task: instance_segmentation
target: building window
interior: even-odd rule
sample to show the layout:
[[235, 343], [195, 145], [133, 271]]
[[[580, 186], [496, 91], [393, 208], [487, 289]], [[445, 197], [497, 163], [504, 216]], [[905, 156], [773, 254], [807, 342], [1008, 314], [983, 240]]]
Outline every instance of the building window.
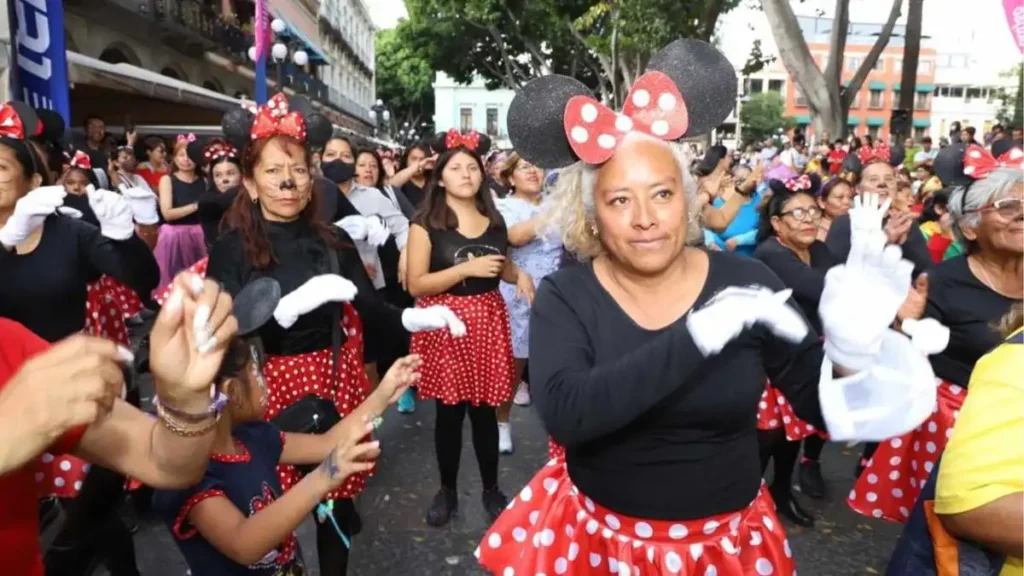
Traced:
[[894, 91], [893, 94], [893, 108], [895, 108], [899, 106], [899, 104], [901, 96], [901, 92], [899, 91]]
[[783, 90], [784, 82], [783, 80], [769, 80], [768, 85], [768, 91], [777, 93], [781, 94]]
[[949, 89], [949, 96], [953, 98], [964, 98], [964, 86], [950, 86]]
[[933, 65], [931, 60], [921, 60], [919, 63], [917, 73], [920, 74], [924, 74], [928, 75], [932, 73]]
[[800, 107], [807, 107], [807, 101], [805, 97], [799, 87], [800, 86], [794, 86], [795, 94], [795, 106]]
[[869, 108], [874, 109], [882, 109], [884, 102], [883, 90], [869, 90]]
[[902, 59], [894, 59], [894, 64], [895, 72], [902, 72]]
[[860, 58], [856, 57], [851, 57], [846, 60], [846, 67], [848, 71], [855, 72], [858, 68], [860, 64]]
[[857, 109], [861, 107], [861, 93], [859, 90], [855, 95], [851, 104], [850, 109]]
[[885, 71], [885, 58], [879, 57], [876, 61], [873, 67], [873, 71]]
[[980, 99], [982, 96], [982, 89], [974, 87], [970, 87], [966, 89], [966, 102], [970, 102], [974, 99]]
[[763, 79], [755, 78], [746, 78], [744, 81], [744, 95], [757, 94], [763, 92]]
[[929, 99], [930, 93], [926, 92], [918, 92], [915, 98], [915, 102], [914, 106], [916, 110], [929, 110]]
[[869, 126], [867, 130], [868, 134], [873, 138], [871, 139], [877, 140], [879, 136], [880, 127], [876, 126]]
[[499, 131], [498, 124], [498, 109], [494, 107], [488, 107], [486, 111], [486, 131], [489, 136], [497, 136]]
[[913, 129], [913, 137], [915, 141], [919, 141], [924, 138], [925, 134], [925, 128], [915, 126]]
[[466, 107], [462, 107], [460, 111], [460, 128], [462, 132], [473, 130], [473, 113], [472, 108]]

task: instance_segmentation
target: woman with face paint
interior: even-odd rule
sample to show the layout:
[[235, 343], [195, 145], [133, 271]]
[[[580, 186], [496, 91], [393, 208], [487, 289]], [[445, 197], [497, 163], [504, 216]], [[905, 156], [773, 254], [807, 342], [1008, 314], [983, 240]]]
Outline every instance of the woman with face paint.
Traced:
[[210, 175], [210, 186], [198, 200], [198, 213], [207, 247], [211, 246], [219, 234], [222, 217], [237, 195], [241, 181], [241, 172], [237, 149], [230, 144], [221, 140], [215, 140], [206, 146], [203, 153]]
[[[242, 193], [238, 194], [225, 217], [225, 231], [211, 247], [207, 274], [235, 295], [252, 280], [266, 276], [277, 281], [284, 295], [276, 307], [272, 319], [257, 331], [268, 355], [262, 371], [268, 390], [266, 419], [271, 420], [310, 395], [327, 401], [343, 418], [366, 398], [369, 390], [361, 355], [359, 321], [387, 326], [389, 330], [465, 330], [461, 322], [446, 308], [400, 310], [381, 300], [366, 273], [352, 238], [342, 229], [324, 224], [318, 218], [319, 205], [311, 173], [305, 118], [289, 109], [288, 100], [280, 93], [256, 113], [255, 118], [226, 127], [225, 134], [235, 142], [242, 131], [249, 142], [243, 156]], [[360, 523], [351, 498], [361, 491], [367, 475], [355, 473], [329, 494], [336, 523], [347, 538], [359, 531]], [[330, 520], [317, 522], [317, 546], [322, 574], [345, 574], [349, 552]], [[293, 466], [278, 467], [283, 489], [288, 490], [301, 481], [303, 475]], [[341, 313], [349, 302], [359, 316]]]

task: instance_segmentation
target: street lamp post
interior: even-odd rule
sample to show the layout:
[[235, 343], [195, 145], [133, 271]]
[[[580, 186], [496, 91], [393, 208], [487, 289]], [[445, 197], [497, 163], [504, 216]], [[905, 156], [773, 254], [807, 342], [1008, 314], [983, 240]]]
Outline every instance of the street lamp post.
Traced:
[[382, 100], [378, 99], [374, 105], [370, 107], [370, 116], [374, 123], [374, 135], [377, 136], [383, 126], [385, 133], [390, 133], [389, 126], [391, 116], [390, 109], [389, 111]]
[[[270, 54], [274, 61], [277, 69], [277, 91], [282, 91], [284, 87], [284, 63], [288, 58], [290, 50], [288, 45], [278, 38], [271, 47]], [[300, 68], [307, 65], [309, 61], [309, 56], [307, 52], [301, 49], [295, 49], [291, 54], [293, 63]], [[279, 35], [283, 34], [287, 28], [287, 24], [282, 19], [276, 18], [271, 21], [271, 29], [274, 34]], [[256, 49], [253, 45], [248, 52], [249, 58], [259, 65], [265, 66], [265, 57], [262, 62], [257, 60]], [[264, 74], [263, 80], [257, 75], [257, 83], [266, 82]], [[257, 93], [261, 92], [258, 84]]]

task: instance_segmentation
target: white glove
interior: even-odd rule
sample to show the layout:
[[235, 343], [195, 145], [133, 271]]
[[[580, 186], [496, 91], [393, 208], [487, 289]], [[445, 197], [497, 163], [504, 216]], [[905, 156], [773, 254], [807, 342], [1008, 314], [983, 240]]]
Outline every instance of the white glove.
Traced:
[[887, 200], [883, 203], [879, 204], [878, 194], [868, 193], [858, 195], [854, 198], [853, 205], [849, 213], [851, 225], [851, 247], [846, 264], [854, 266], [869, 265], [876, 261], [875, 257], [889, 241], [883, 229], [883, 220], [888, 212], [891, 201]]
[[80, 219], [83, 217], [83, 213], [79, 210], [74, 208], [65, 206], [62, 206], [57, 209], [57, 212], [61, 214], [69, 217], [75, 219]]
[[776, 293], [765, 287], [738, 287], [732, 286], [721, 291], [699, 310], [690, 313], [687, 317], [687, 328], [695, 344], [705, 357], [716, 354], [745, 330], [758, 323], [762, 324], [779, 337], [794, 343], [802, 341], [808, 333], [808, 328], [802, 316], [788, 302], [793, 290], [783, 290]]
[[119, 187], [122, 196], [126, 199], [129, 204], [135, 222], [144, 225], [151, 225], [159, 222], [157, 196], [150, 190], [140, 187], [131, 187], [123, 184]]
[[354, 215], [343, 218], [335, 223], [336, 226], [342, 229], [355, 241], [363, 241], [372, 246], [380, 246], [386, 242], [390, 234], [387, 228], [379, 217], [369, 216]]
[[135, 231], [131, 208], [126, 199], [119, 194], [108, 190], [96, 189], [90, 185], [87, 189], [89, 203], [99, 222], [102, 235], [111, 239], [121, 241], [126, 240], [134, 235]]
[[286, 329], [290, 328], [297, 320], [299, 316], [306, 314], [328, 302], [349, 302], [353, 300], [358, 292], [356, 286], [350, 281], [338, 275], [330, 274], [325, 274], [312, 277], [301, 286], [285, 296], [281, 298], [274, 312], [274, 317], [279, 325]]
[[360, 215], [346, 216], [333, 224], [342, 229], [355, 241], [362, 241], [366, 239], [367, 235], [367, 218]]
[[64, 186], [47, 186], [33, 190], [17, 201], [13, 212], [5, 224], [0, 230], [0, 242], [8, 249], [18, 245], [25, 240], [44, 223], [46, 217], [56, 212], [63, 203], [66, 193]]
[[424, 308], [409, 308], [404, 310], [402, 314], [402, 322], [407, 331], [414, 332], [437, 330], [447, 328], [453, 337], [463, 337], [466, 332], [465, 324], [446, 306], [437, 305]]
[[381, 246], [390, 238], [391, 233], [385, 222], [379, 217], [375, 216], [371, 216], [366, 218], [367, 229], [366, 240], [369, 245], [377, 247]]
[[932, 318], [918, 319], [909, 318], [902, 321], [901, 326], [901, 331], [911, 338], [913, 346], [924, 355], [932, 355], [940, 353], [947, 347], [950, 337], [950, 329]]

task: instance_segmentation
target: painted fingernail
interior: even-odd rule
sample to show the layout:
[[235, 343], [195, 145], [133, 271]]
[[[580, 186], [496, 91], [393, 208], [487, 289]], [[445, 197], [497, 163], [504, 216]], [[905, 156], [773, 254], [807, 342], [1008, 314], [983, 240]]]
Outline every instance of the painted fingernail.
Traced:
[[123, 362], [128, 363], [134, 361], [134, 355], [129, 349], [119, 345], [117, 347], [117, 359]]
[[218, 340], [215, 336], [209, 336], [204, 342], [200, 344], [197, 348], [200, 353], [205, 355], [216, 347]]
[[181, 289], [176, 286], [172, 291], [172, 292], [165, 305], [165, 308], [172, 312], [176, 311], [182, 304], [184, 295]]
[[190, 287], [192, 292], [194, 296], [198, 296], [202, 294], [204, 290], [204, 282], [203, 278], [198, 275], [192, 274], [190, 281]]
[[193, 320], [193, 327], [196, 340], [201, 344], [205, 342], [210, 336], [209, 329], [207, 328], [207, 324], [210, 318], [211, 311], [209, 306], [205, 304], [201, 304], [196, 311]]

